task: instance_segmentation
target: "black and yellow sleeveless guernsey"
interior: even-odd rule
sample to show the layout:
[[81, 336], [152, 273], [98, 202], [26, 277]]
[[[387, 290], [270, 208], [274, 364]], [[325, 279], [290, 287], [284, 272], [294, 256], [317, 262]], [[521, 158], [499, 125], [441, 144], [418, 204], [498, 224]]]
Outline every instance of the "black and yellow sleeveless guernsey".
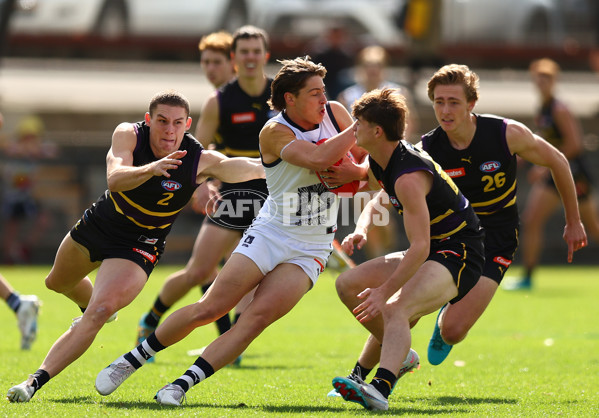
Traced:
[[446, 133], [440, 127], [422, 136], [422, 147], [445, 171], [471, 203], [485, 230], [485, 266], [482, 273], [499, 284], [512, 261], [518, 245], [519, 216], [516, 202], [517, 182], [517, 163], [516, 156], [510, 153], [506, 140], [507, 119], [492, 115], [476, 115], [476, 129], [475, 134], [469, 146], [461, 151], [452, 146]]
[[477, 282], [481, 274], [484, 260], [483, 251], [483, 242], [484, 234], [479, 221], [469, 202], [443, 170], [426, 153], [401, 140], [393, 153], [385, 170], [370, 157], [370, 168], [376, 178], [387, 193], [393, 206], [402, 214], [403, 206], [397, 197], [395, 191], [395, 183], [402, 175], [418, 171], [429, 172], [433, 177], [432, 187], [426, 198], [430, 219], [431, 246], [428, 260], [434, 260], [448, 268], [451, 273], [458, 288], [458, 295], [450, 303], [458, 302]]
[[[560, 150], [563, 145], [564, 139], [563, 135], [559, 129], [553, 115], [557, 100], [553, 98], [542, 106], [539, 112], [534, 119], [539, 135]], [[578, 200], [583, 201], [590, 197], [593, 183], [591, 173], [586, 161], [582, 153], [569, 158], [570, 167], [575, 184]], [[557, 190], [552, 176], [548, 173], [545, 179], [545, 183]]]
[[[166, 238], [171, 229], [173, 223], [182, 209], [187, 204], [198, 185], [196, 181], [198, 166], [203, 149], [200, 143], [191, 135], [186, 133], [179, 149], [187, 150], [187, 154], [181, 159], [182, 163], [177, 170], [170, 170], [171, 178], [154, 176], [134, 189], [122, 192], [111, 192], [107, 190], [84, 214], [70, 232], [73, 239], [89, 249], [91, 261], [99, 261], [109, 258], [119, 258], [131, 260], [142, 267], [149, 276], [164, 250]], [[137, 136], [137, 144], [133, 154], [133, 166], [141, 166], [157, 160], [150, 147], [149, 136], [149, 127], [143, 122], [139, 122], [134, 125]]]
[[[265, 88], [259, 96], [254, 97], [249, 95], [241, 88], [237, 79], [226, 84], [217, 91], [219, 107], [219, 125], [216, 141], [221, 151], [230, 157], [259, 157], [259, 134], [264, 125], [274, 114], [270, 109], [267, 102], [270, 97], [272, 79], [268, 78]], [[240, 183], [222, 183], [220, 190], [222, 198], [214, 215], [209, 216], [209, 220], [215, 224], [225, 228], [243, 230], [249, 227], [268, 195], [265, 179], [256, 179]]]

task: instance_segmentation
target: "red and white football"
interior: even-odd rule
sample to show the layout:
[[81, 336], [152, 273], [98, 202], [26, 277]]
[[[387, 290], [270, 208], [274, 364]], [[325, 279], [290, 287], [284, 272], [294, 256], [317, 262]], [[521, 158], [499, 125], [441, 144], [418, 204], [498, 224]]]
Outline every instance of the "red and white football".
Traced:
[[[347, 196], [354, 196], [358, 191], [360, 187], [360, 180], [355, 180], [349, 183], [344, 184], [340, 186], [329, 186], [326, 181], [326, 180], [321, 177], [320, 173], [316, 172], [317, 175], [322, 184], [326, 187], [332, 192], [338, 195]], [[334, 164], [336, 166], [340, 165], [342, 161], [348, 159], [353, 162], [356, 162], [355, 158], [349, 150], [346, 155], [341, 159]], [[325, 142], [329, 138], [323, 138], [316, 143], [317, 146]]]

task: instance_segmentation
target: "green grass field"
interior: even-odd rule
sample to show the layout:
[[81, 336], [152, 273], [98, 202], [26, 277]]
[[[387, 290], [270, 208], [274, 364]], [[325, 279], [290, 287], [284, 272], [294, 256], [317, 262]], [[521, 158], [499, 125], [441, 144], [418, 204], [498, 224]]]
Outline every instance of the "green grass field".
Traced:
[[[94, 389], [95, 375], [119, 355], [132, 348], [138, 319], [151, 305], [165, 277], [177, 267], [159, 266], [136, 301], [119, 313], [119, 320], [104, 327], [87, 353], [50, 382], [28, 404], [14, 404], [0, 400], [0, 416], [87, 416], [244, 416], [360, 416], [371, 414], [358, 405], [327, 397], [333, 377], [346, 374], [354, 364], [367, 334], [339, 302], [334, 290], [334, 276], [326, 273], [291, 313], [265, 331], [246, 351], [240, 368], [227, 367], [189, 391], [186, 403], [180, 408], [161, 407], [152, 399], [156, 391], [182, 374], [195, 359], [186, 354], [187, 350], [202, 347], [217, 336], [213, 324], [197, 330], [180, 343], [160, 353], [154, 364], [146, 365], [109, 397], [101, 397]], [[538, 271], [536, 286], [532, 292], [507, 292], [500, 289], [488, 310], [464, 342], [456, 346], [444, 364], [433, 367], [426, 361], [426, 349], [436, 315], [424, 317], [413, 330], [412, 347], [421, 355], [421, 369], [400, 380], [390, 400], [390, 410], [379, 414], [418, 416], [438, 415], [459, 416], [599, 416], [599, 267], [544, 267]], [[4, 393], [36, 370], [53, 342], [69, 327], [72, 318], [80, 314], [76, 306], [66, 299], [45, 289], [43, 281], [49, 267], [3, 267], [1, 272], [21, 294], [36, 293], [43, 301], [39, 323], [39, 336], [31, 351], [20, 351], [16, 317], [5, 304], [0, 309], [2, 323], [0, 389]], [[190, 303], [199, 297], [194, 290], [182, 303]]]

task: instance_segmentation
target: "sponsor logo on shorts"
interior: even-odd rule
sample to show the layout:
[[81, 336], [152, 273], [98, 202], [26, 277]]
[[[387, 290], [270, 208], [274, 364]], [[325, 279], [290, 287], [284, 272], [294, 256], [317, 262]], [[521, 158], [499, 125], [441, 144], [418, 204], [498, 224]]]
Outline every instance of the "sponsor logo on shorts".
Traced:
[[497, 257], [494, 257], [493, 261], [506, 267], [508, 267], [511, 265], [512, 261], [508, 259], [504, 258], [500, 256], [495, 256]]
[[157, 258], [155, 255], [151, 254], [146, 251], [137, 248], [133, 248], [133, 252], [134, 251], [140, 254], [145, 258], [152, 263], [155, 263], [157, 259]]
[[256, 238], [253, 236], [248, 234], [244, 237], [242, 245], [244, 247], [248, 247], [254, 242], [252, 241]]
[[161, 186], [166, 190], [171, 192], [174, 191], [181, 189], [182, 185], [179, 183], [175, 181], [171, 180], [164, 180], [161, 182]]
[[140, 242], [151, 245], [155, 245], [158, 241], [158, 238], [149, 238], [143, 235], [142, 235], [138, 238], [138, 242]]
[[445, 171], [451, 179], [452, 178], [456, 178], [461, 177], [466, 175], [464, 166], [459, 168], [449, 169], [445, 170]]
[[242, 113], [236, 113], [232, 114], [231, 119], [232, 123], [235, 124], [250, 123], [255, 121], [256, 120], [256, 116], [254, 112], [244, 112]]
[[487, 173], [491, 173], [497, 171], [501, 167], [501, 163], [497, 161], [488, 161], [484, 163], [479, 167], [481, 171]]

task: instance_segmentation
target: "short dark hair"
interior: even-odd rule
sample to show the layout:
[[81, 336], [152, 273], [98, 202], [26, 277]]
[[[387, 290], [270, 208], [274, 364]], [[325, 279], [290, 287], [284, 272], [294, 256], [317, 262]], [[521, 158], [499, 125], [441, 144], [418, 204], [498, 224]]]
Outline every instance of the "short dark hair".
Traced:
[[185, 96], [178, 92], [173, 90], [169, 90], [155, 94], [150, 101], [149, 110], [150, 116], [153, 116], [157, 106], [162, 104], [175, 107], [181, 107], [185, 109], [187, 116], [189, 116], [190, 112], [190, 107], [188, 99]]
[[298, 57], [292, 60], [278, 60], [282, 67], [275, 76], [271, 85], [271, 96], [268, 102], [271, 109], [281, 111], [286, 108], [284, 94], [288, 92], [297, 95], [301, 89], [305, 86], [307, 79], [313, 76], [319, 76], [324, 78], [326, 74], [326, 68], [321, 64], [316, 64], [312, 62], [309, 55], [304, 57]]
[[398, 89], [386, 88], [384, 89], [376, 89], [362, 95], [353, 106], [352, 114], [356, 118], [361, 118], [368, 122], [381, 126], [386, 136], [389, 141], [397, 141], [403, 139], [405, 132], [408, 113], [408, 108], [405, 97], [399, 93]]
[[265, 50], [265, 51], [269, 51], [269, 39], [268, 35], [265, 30], [251, 25], [246, 25], [241, 27], [234, 32], [232, 36], [233, 36], [231, 48], [234, 53], [236, 51], [237, 43], [239, 39], [246, 39], [257, 38], [262, 40]]

